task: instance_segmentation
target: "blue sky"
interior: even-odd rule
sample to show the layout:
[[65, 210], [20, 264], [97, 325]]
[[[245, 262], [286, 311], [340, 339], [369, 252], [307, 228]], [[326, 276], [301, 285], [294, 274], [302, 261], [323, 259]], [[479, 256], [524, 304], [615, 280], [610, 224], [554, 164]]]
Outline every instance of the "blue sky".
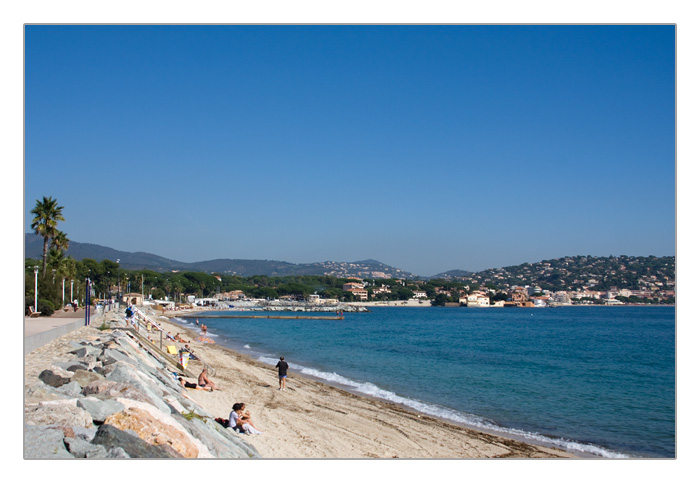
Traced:
[[294, 263], [375, 259], [425, 277], [450, 269], [479, 270], [572, 255], [675, 255], [675, 26], [475, 26], [25, 26], [25, 128], [24, 191], [25, 232], [30, 232], [30, 211], [41, 196], [53, 196], [65, 207], [62, 227], [70, 239], [130, 251], [144, 251], [183, 261], [229, 258], [285, 260]]

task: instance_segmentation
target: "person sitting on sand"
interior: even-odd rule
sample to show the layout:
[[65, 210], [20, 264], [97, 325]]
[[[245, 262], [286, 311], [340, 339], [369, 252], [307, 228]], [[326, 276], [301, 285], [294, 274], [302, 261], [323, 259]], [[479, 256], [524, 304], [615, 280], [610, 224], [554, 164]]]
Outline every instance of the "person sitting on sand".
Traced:
[[255, 428], [250, 419], [250, 415], [249, 411], [245, 411], [245, 403], [235, 403], [232, 408], [229, 418], [229, 427], [236, 428], [247, 434], [262, 434], [262, 432], [256, 428]]
[[214, 383], [208, 378], [207, 373], [207, 369], [208, 368], [204, 367], [198, 378], [198, 383], [200, 387], [211, 388], [212, 390], [217, 389]]
[[178, 332], [175, 336], [174, 340], [176, 340], [178, 342], [184, 343], [188, 343], [191, 341], [186, 341], [181, 338]]

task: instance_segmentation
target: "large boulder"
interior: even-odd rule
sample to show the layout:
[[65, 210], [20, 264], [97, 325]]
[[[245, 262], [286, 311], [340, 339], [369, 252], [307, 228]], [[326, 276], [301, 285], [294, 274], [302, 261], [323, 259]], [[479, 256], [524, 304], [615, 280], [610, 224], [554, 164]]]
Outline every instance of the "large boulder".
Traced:
[[139, 371], [136, 367], [124, 362], [118, 362], [110, 366], [109, 372], [106, 376], [108, 380], [132, 385], [134, 387], [147, 398], [149, 402], [160, 410], [167, 413], [169, 409], [167, 405], [163, 400], [163, 394], [162, 385], [155, 379], [144, 372]]
[[90, 413], [81, 408], [77, 408], [75, 399], [47, 401], [36, 406], [25, 406], [25, 424], [53, 426], [76, 426], [86, 428], [91, 427], [93, 422]]
[[103, 400], [91, 396], [83, 398], [77, 400], [77, 406], [87, 411], [91, 416], [94, 423], [102, 424], [110, 415], [123, 411], [125, 407], [123, 404], [111, 399]]
[[94, 445], [102, 445], [109, 451], [119, 447], [129, 458], [174, 458], [181, 457], [168, 446], [153, 446], [134, 434], [117, 428], [108, 424], [103, 424], [99, 428], [95, 436], [91, 442]]
[[76, 398], [81, 395], [82, 387], [76, 381], [72, 381], [60, 387], [55, 390], [56, 392], [69, 398]]
[[180, 430], [171, 425], [166, 424], [161, 420], [153, 416], [150, 412], [137, 408], [128, 408], [123, 411], [111, 415], [105, 420], [105, 424], [110, 425], [122, 430], [132, 430], [143, 440], [148, 443], [157, 446], [165, 445], [170, 447], [183, 457], [190, 458], [196, 458], [199, 452], [195, 445], [191, 442], [186, 432]]
[[83, 346], [70, 352], [74, 353], [78, 358], [88, 358], [89, 356], [98, 357], [102, 351], [98, 348], [91, 345], [86, 345], [88, 346]]
[[114, 363], [118, 361], [131, 362], [131, 358], [126, 354], [120, 350], [106, 348], [102, 353], [97, 359], [102, 362], [103, 365], [109, 365]]
[[39, 404], [39, 402], [53, 400], [62, 399], [64, 396], [57, 393], [57, 389], [46, 384], [38, 380], [33, 383], [25, 387], [25, 405]]
[[96, 381], [104, 379], [104, 376], [95, 372], [79, 368], [75, 370], [74, 374], [71, 379], [73, 381], [78, 383], [82, 387], [84, 387], [90, 383]]
[[61, 386], [70, 382], [70, 379], [59, 375], [48, 369], [41, 372], [38, 377], [41, 381], [50, 386], [57, 388]]
[[93, 444], [81, 438], [72, 438], [66, 437], [64, 439], [64, 443], [68, 451], [76, 458], [95, 458], [104, 459], [109, 457], [108, 451], [104, 446]]
[[64, 441], [64, 432], [60, 429], [50, 428], [28, 424], [24, 424], [24, 459], [45, 459], [68, 458], [73, 458], [73, 456], [66, 448]]
[[82, 393], [85, 396], [94, 396], [100, 399], [111, 399], [119, 397], [144, 402], [155, 406], [156, 403], [148, 396], [134, 387], [133, 385], [122, 382], [112, 381], [106, 379], [91, 382], [83, 388]]
[[[167, 430], [166, 434], [180, 434], [184, 435], [184, 439], [179, 440], [181, 444], [186, 445], [187, 451], [183, 451], [175, 447], [177, 451], [187, 457], [211, 458], [213, 456], [209, 450], [202, 442], [197, 439], [185, 428], [181, 422], [181, 416], [162, 412], [150, 405], [141, 402], [125, 400], [117, 397], [117, 401], [123, 404], [127, 407], [127, 413], [130, 409], [134, 414], [140, 414], [145, 425], [150, 421], [156, 421], [155, 426], [157, 427], [161, 425], [172, 428], [172, 432]], [[196, 450], [191, 450], [193, 446]]]

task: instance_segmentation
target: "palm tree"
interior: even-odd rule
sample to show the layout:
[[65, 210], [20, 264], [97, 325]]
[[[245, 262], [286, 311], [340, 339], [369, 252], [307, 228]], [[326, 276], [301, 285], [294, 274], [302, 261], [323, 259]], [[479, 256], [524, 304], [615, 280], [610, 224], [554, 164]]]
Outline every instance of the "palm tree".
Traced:
[[66, 221], [62, 215], [63, 206], [58, 206], [57, 200], [52, 199], [52, 197], [47, 198], [44, 196], [42, 201], [36, 200], [36, 207], [30, 212], [35, 215], [30, 228], [34, 229], [36, 234], [44, 238], [43, 253], [43, 274], [45, 277], [46, 272], [48, 245], [49, 247], [49, 240], [55, 237], [58, 231], [56, 228], [58, 221]]
[[57, 230], [54, 236], [51, 241], [51, 247], [62, 253], [66, 251], [69, 247], [70, 241], [66, 235], [63, 231]]

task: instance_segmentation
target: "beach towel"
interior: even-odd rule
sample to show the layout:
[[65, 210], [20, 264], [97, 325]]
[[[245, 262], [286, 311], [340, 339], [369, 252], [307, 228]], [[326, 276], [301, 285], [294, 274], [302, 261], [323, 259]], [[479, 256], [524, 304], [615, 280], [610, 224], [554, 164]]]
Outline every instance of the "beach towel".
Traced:
[[178, 353], [177, 347], [173, 345], [168, 345], [167, 348], [168, 353], [170, 354], [177, 355]]

